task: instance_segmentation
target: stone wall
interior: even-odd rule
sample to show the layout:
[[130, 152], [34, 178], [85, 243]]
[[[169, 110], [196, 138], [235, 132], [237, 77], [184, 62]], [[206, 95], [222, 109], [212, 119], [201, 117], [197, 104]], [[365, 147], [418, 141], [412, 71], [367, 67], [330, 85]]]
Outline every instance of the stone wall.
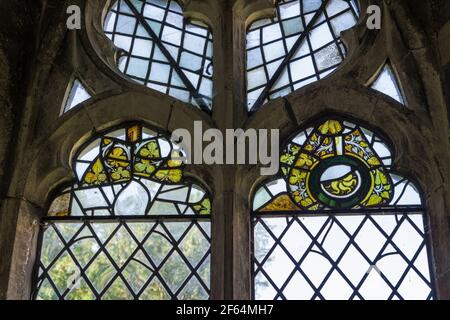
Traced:
[[4, 262], [0, 263], [0, 298], [5, 298], [9, 276], [12, 251], [16, 232], [19, 203], [22, 201], [19, 196], [11, 195], [8, 191], [16, 158], [17, 145], [15, 140], [20, 128], [23, 108], [26, 100], [33, 56], [34, 46], [36, 42], [36, 28], [39, 17], [39, 1], [27, 1], [0, 1], [0, 213], [0, 256], [7, 257]]

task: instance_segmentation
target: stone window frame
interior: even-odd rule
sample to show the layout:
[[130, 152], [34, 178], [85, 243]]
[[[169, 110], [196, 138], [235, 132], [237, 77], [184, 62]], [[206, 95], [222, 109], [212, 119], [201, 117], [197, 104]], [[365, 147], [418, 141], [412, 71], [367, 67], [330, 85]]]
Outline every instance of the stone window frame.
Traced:
[[[125, 121], [138, 120], [166, 131], [184, 127], [193, 133], [193, 120], [202, 121], [204, 128], [255, 128], [280, 129], [280, 137], [283, 142], [304, 123], [332, 112], [371, 126], [387, 133], [395, 148], [398, 172], [408, 172], [415, 177], [424, 194], [431, 230], [438, 298], [450, 298], [450, 230], [446, 213], [450, 207], [450, 195], [446, 183], [446, 158], [437, 159], [434, 154], [443, 154], [435, 141], [446, 141], [446, 134], [432, 124], [430, 115], [441, 107], [439, 93], [430, 89], [440, 86], [425, 54], [410, 54], [411, 48], [421, 48], [425, 52], [431, 48], [424, 41], [422, 29], [408, 19], [408, 13], [397, 3], [385, 4], [378, 0], [360, 0], [362, 12], [371, 4], [380, 4], [387, 15], [384, 27], [378, 31], [369, 31], [362, 22], [368, 17], [362, 16], [358, 25], [344, 33], [343, 38], [349, 49], [347, 58], [338, 70], [328, 78], [300, 89], [283, 98], [271, 101], [250, 117], [245, 110], [245, 33], [247, 26], [259, 18], [269, 16], [274, 13], [272, 1], [263, 0], [236, 0], [231, 8], [214, 0], [198, 0], [184, 1], [186, 15], [202, 20], [212, 28], [214, 35], [214, 81], [217, 92], [211, 117], [184, 103], [127, 81], [111, 67], [114, 60], [114, 51], [101, 33], [101, 23], [105, 6], [110, 0], [92, 1], [76, 0], [84, 9], [85, 17], [81, 32], [69, 31], [68, 38], [79, 45], [67, 44], [71, 52], [76, 52], [81, 58], [77, 65], [69, 65], [53, 56], [60, 66], [58, 70], [47, 71], [47, 83], [38, 83], [41, 93], [51, 88], [52, 93], [34, 97], [32, 119], [40, 116], [34, 126], [22, 126], [20, 136], [34, 137], [23, 150], [17, 153], [18, 162], [12, 173], [12, 181], [9, 191], [10, 198], [2, 203], [3, 219], [10, 228], [7, 235], [12, 242], [3, 262], [6, 266], [2, 280], [5, 296], [11, 299], [29, 299], [40, 219], [44, 216], [55, 189], [71, 180], [69, 160], [75, 150], [97, 132]], [[207, 166], [193, 165], [186, 171], [209, 189], [215, 204], [212, 249], [211, 299], [249, 299], [251, 295], [250, 231], [250, 206], [253, 193], [265, 177], [260, 176], [259, 166]], [[408, 109], [401, 109], [395, 101], [364, 86], [388, 57], [395, 67], [409, 103]], [[76, 69], [96, 95], [87, 102], [59, 117], [59, 109], [69, 80]], [[397, 25], [404, 25], [419, 35], [404, 35]], [[422, 82], [408, 81], [421, 75]]]

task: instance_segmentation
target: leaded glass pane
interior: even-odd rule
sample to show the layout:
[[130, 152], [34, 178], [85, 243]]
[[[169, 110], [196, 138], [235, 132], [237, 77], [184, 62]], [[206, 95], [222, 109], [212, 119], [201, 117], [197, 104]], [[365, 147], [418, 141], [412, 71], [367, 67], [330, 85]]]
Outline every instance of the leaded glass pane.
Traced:
[[434, 291], [428, 230], [425, 221], [425, 213], [418, 188], [409, 180], [395, 173], [392, 169], [393, 158], [389, 146], [381, 136], [367, 129], [339, 118], [330, 118], [320, 122], [315, 126], [306, 129], [293, 138], [285, 148], [280, 158], [281, 168], [278, 178], [263, 185], [255, 194], [253, 202], [253, 293], [255, 299], [345, 299], [356, 300], [378, 299], [434, 299]]
[[404, 105], [405, 105], [405, 100], [402, 93], [398, 79], [394, 72], [394, 71], [389, 63], [386, 63], [371, 86], [371, 88], [387, 95]]
[[43, 222], [42, 239], [39, 252], [38, 273], [34, 295], [35, 299], [65, 299], [70, 300], [113, 299], [208, 299], [210, 290], [211, 218], [211, 202], [209, 194], [199, 185], [183, 177], [184, 164], [180, 159], [184, 152], [175, 147], [167, 137], [137, 124], [132, 124], [124, 128], [108, 132], [88, 143], [76, 154], [73, 165], [76, 182], [55, 198]]
[[91, 95], [84, 86], [79, 79], [75, 79], [71, 85], [72, 85], [68, 96], [66, 101], [65, 102], [63, 113], [64, 113], [72, 109], [78, 105], [91, 98]]
[[109, 299], [115, 300], [132, 299], [209, 299], [210, 223], [193, 220], [182, 222], [98, 222], [91, 220], [82, 223], [64, 222], [50, 222], [46, 225], [41, 250], [40, 274], [37, 284], [36, 298], [40, 300], [51, 300], [55, 299], [76, 300]]
[[207, 26], [199, 22], [185, 22], [181, 6], [174, 0], [165, 1], [153, 0], [117, 0], [109, 11], [104, 23], [104, 32], [114, 43], [117, 47], [126, 51], [118, 63], [118, 68], [131, 79], [148, 87], [172, 96], [185, 102], [191, 103], [205, 110], [210, 110], [212, 105], [212, 77], [213, 73], [212, 62], [212, 34]]
[[358, 6], [356, 0], [282, 0], [277, 3], [277, 17], [273, 19], [265, 19], [255, 22], [249, 29], [247, 33], [247, 108], [252, 111], [258, 108], [267, 101], [286, 95], [295, 90], [320, 79], [324, 77], [336, 69], [345, 58], [346, 51], [340, 38], [341, 32], [352, 27], [357, 23], [359, 15]]

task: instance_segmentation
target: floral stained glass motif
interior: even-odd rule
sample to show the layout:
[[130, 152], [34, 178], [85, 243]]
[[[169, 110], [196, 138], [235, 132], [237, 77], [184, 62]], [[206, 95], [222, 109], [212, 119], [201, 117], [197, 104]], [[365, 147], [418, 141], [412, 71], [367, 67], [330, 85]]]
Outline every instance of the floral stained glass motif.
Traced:
[[174, 146], [168, 138], [138, 124], [133, 124], [124, 128], [107, 132], [86, 145], [77, 154], [73, 163], [76, 182], [61, 193], [52, 203], [43, 224], [36, 288], [33, 297], [37, 299], [193, 299], [209, 299], [209, 291], [211, 224], [211, 197], [201, 186], [183, 176], [184, 165], [180, 157], [184, 152]]
[[339, 118], [329, 118], [301, 132], [290, 141], [283, 151], [280, 160], [280, 174], [276, 179], [265, 184], [255, 193], [253, 204], [253, 225], [254, 249], [253, 294], [256, 299], [434, 299], [434, 286], [432, 278], [431, 256], [424, 210], [418, 188], [409, 180], [392, 171], [393, 156], [384, 139], [370, 130]]
[[[181, 181], [183, 163], [181, 159], [182, 155], [182, 151], [175, 148], [170, 140], [149, 130], [145, 130], [141, 133], [142, 128], [138, 126], [134, 126], [125, 130], [119, 130], [103, 137], [89, 147], [93, 149], [84, 150], [80, 156], [75, 162], [77, 176], [79, 183], [85, 186], [99, 186], [113, 182], [125, 182], [130, 181], [135, 177], [143, 177], [160, 182], [177, 183]], [[136, 140], [135, 134], [137, 136], [142, 135], [143, 139], [139, 138]]]
[[247, 108], [251, 111], [256, 110], [263, 104], [269, 100], [284, 96], [306, 85], [324, 78], [336, 69], [344, 59], [346, 54], [346, 49], [341, 40], [340, 36], [341, 32], [354, 26], [359, 18], [359, 10], [357, 1], [353, 0], [282, 0], [277, 3], [277, 18], [259, 20], [249, 27], [247, 34]]
[[212, 79], [213, 72], [212, 59], [212, 34], [206, 25], [196, 21], [187, 22], [184, 18], [182, 9], [176, 0], [119, 0], [114, 2], [106, 17], [104, 25], [104, 32], [123, 53], [118, 62], [118, 69], [132, 79], [146, 86], [208, 111], [212, 105], [213, 86]]
[[280, 159], [282, 175], [287, 183], [287, 191], [294, 202], [299, 208], [305, 210], [332, 209], [376, 207], [389, 205], [393, 198], [394, 184], [388, 172], [392, 162], [392, 156], [387, 146], [372, 132], [347, 122], [336, 120], [327, 120], [317, 127], [308, 129], [297, 136], [286, 148]]

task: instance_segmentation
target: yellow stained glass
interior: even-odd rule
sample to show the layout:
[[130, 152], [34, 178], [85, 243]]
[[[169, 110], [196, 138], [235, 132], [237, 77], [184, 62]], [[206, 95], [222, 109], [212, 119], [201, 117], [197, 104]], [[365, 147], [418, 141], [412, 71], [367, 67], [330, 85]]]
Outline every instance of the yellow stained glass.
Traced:
[[89, 170], [84, 179], [84, 182], [88, 184], [89, 185], [94, 185], [103, 183], [107, 181], [107, 176], [103, 166], [99, 158], [96, 158], [93, 164], [91, 169]]
[[[332, 208], [369, 207], [387, 205], [393, 197], [393, 188], [392, 181], [386, 173], [385, 165], [392, 165], [392, 156], [388, 149], [374, 133], [351, 123], [341, 120], [332, 118], [321, 122], [314, 127], [308, 128], [292, 140], [281, 154], [280, 159], [282, 177], [286, 183], [286, 187], [289, 198], [294, 200], [294, 205], [305, 210], [313, 210], [328, 207]], [[262, 210], [266, 212], [272, 210], [277, 211], [281, 207], [289, 207], [286, 196], [276, 195]], [[383, 154], [382, 159], [377, 153]]]
[[132, 142], [136, 142], [141, 139], [142, 128], [138, 124], [127, 129], [127, 134], [128, 140]]
[[299, 208], [286, 193], [281, 195], [273, 199], [273, 201], [268, 204], [261, 209], [260, 211], [266, 212], [271, 211], [289, 211], [298, 210]]

